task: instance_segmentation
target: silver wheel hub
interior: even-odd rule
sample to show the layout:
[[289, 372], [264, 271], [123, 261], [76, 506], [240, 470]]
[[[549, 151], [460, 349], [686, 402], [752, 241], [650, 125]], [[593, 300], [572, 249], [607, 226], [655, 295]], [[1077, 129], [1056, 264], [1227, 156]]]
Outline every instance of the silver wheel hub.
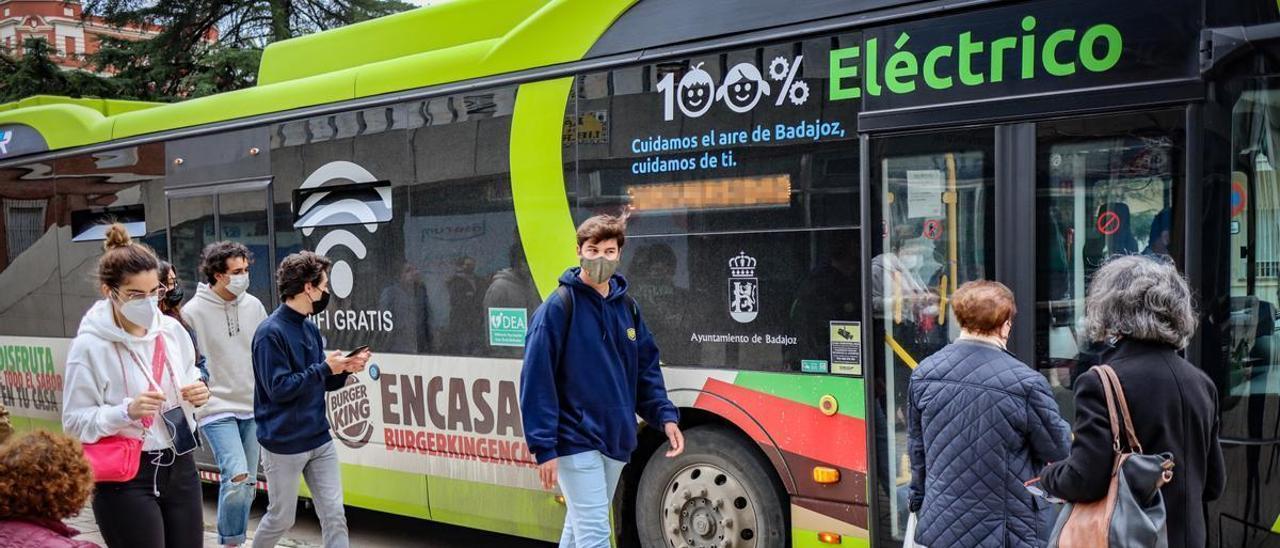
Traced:
[[680, 470], [668, 484], [663, 496], [663, 526], [667, 544], [673, 548], [748, 548], [756, 546], [755, 537], [757, 522], [755, 503], [739, 480], [721, 468], [705, 464], [696, 464]]

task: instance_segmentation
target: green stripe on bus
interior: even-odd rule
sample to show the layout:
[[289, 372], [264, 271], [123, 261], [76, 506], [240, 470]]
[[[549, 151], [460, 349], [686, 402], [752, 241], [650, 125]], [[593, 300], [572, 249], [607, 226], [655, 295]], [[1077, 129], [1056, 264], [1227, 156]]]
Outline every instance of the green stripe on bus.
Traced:
[[[427, 519], [503, 533], [551, 541], [558, 540], [564, 517], [564, 506], [556, 502], [553, 494], [539, 490], [508, 487], [491, 484], [343, 463], [341, 467], [344, 490], [344, 501], [347, 505], [422, 519]], [[39, 429], [56, 432], [61, 432], [61, 422], [14, 415], [10, 419], [16, 434]], [[466, 502], [466, 512], [445, 509], [446, 501]], [[300, 496], [311, 497], [304, 481], [299, 490]], [[428, 500], [436, 500], [438, 508], [433, 511], [428, 506]]]
[[[343, 476], [344, 501], [347, 505], [501, 533], [550, 541], [558, 540], [565, 513], [564, 506], [556, 502], [553, 494], [545, 491], [504, 486], [344, 463], [341, 467]], [[303, 481], [299, 495], [306, 497], [311, 496]], [[428, 501], [434, 501], [434, 506], [428, 509]]]
[[107, 141], [112, 138], [113, 121], [103, 117], [102, 113], [86, 106], [71, 104], [49, 104], [0, 112], [0, 124], [21, 124], [32, 128], [39, 132], [50, 150], [65, 148]]
[[1280, 516], [1278, 516], [1275, 523], [1273, 525], [1271, 530], [1276, 533], [1280, 533]]
[[432, 500], [450, 499], [456, 501], [466, 501], [466, 512], [439, 508], [438, 502], [433, 511], [433, 519], [437, 521], [479, 529], [549, 541], [559, 540], [566, 508], [555, 501], [554, 494], [546, 491], [500, 486], [490, 484], [433, 476], [428, 479], [431, 487]]
[[484, 60], [485, 68], [492, 73], [514, 71], [536, 66], [546, 66], [582, 59], [599, 38], [636, 0], [552, 0], [504, 36], [501, 41]]
[[[258, 85], [269, 85], [427, 53], [435, 53], [459, 46], [498, 38], [509, 32], [547, 4], [547, 0], [455, 0], [426, 9], [416, 9], [318, 33], [273, 43], [264, 50], [258, 73]], [[407, 72], [401, 76], [411, 79], [426, 76]]]
[[[53, 150], [289, 110], [579, 60], [623, 12], [633, 4], [633, 0], [521, 0], [517, 3], [466, 0], [451, 4], [441, 4], [274, 44], [263, 53], [259, 86], [141, 110], [145, 104], [93, 104], [67, 99], [48, 99], [36, 107], [0, 109], [0, 124], [24, 124], [37, 130]], [[473, 14], [481, 8], [494, 13], [478, 22]], [[554, 143], [560, 142], [558, 124]], [[563, 103], [555, 112], [563, 113]]]
[[40, 429], [52, 432], [62, 432], [62, 426], [60, 421], [32, 418], [22, 416], [10, 415], [10, 421], [11, 425], [15, 432], [22, 432]]
[[[555, 542], [559, 539], [565, 515], [565, 506], [555, 501], [555, 494], [540, 490], [520, 488], [349, 464], [342, 464], [344, 493], [344, 501], [347, 505], [506, 534]], [[304, 481], [299, 495], [310, 497]], [[428, 512], [428, 500], [435, 503]]]
[[[522, 242], [532, 276], [543, 300], [553, 292], [564, 269], [577, 263], [575, 228], [565, 190], [563, 147], [562, 140], [565, 113], [574, 79], [566, 78], [521, 85], [517, 93], [510, 137], [510, 160], [513, 200]], [[549, 3], [504, 38], [484, 60], [491, 70], [502, 71], [580, 59], [617, 18], [633, 4], [635, 0], [558, 0]]]
[[575, 253], [576, 241], [575, 230], [565, 190], [563, 151], [561, 138], [567, 101], [574, 79], [567, 77], [559, 79], [522, 85], [518, 90], [513, 115], [510, 142], [510, 157], [512, 194], [518, 226], [531, 274], [544, 300], [554, 291], [563, 270], [577, 262]]
[[112, 116], [128, 112], [161, 106], [167, 103], [116, 99], [82, 98], [48, 95], [35, 95], [0, 105], [0, 112], [37, 106], [60, 105], [73, 105], [88, 108], [98, 112], [104, 116]]
[[432, 514], [428, 507], [428, 481], [436, 480], [420, 474], [349, 464], [341, 464], [345, 504], [424, 519], [432, 519]]
[[829, 393], [837, 399], [839, 413], [856, 418], [865, 419], [865, 399], [863, 379], [830, 375], [812, 375], [781, 373], [755, 372], [744, 371], [737, 374], [734, 384], [741, 387], [817, 407], [822, 396]]
[[792, 548], [824, 548], [834, 546], [868, 548], [872, 545], [868, 539], [848, 536], [842, 536], [840, 545], [824, 543], [819, 540], [819, 532], [793, 528], [792, 533]]

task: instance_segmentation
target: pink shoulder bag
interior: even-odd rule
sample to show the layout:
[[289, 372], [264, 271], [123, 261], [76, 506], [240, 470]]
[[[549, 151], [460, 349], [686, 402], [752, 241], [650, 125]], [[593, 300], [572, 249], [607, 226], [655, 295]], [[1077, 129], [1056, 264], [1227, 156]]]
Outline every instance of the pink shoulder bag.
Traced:
[[[125, 482], [131, 480], [137, 475], [140, 464], [143, 441], [139, 438], [121, 435], [112, 435], [100, 439], [96, 442], [83, 444], [83, 452], [91, 467], [95, 482]], [[162, 334], [156, 337], [155, 349], [152, 362], [153, 371], [163, 371], [167, 359]], [[125, 387], [125, 392], [129, 393], [128, 382], [123, 359], [117, 346], [116, 351], [120, 361]], [[144, 420], [144, 436], [150, 421]]]

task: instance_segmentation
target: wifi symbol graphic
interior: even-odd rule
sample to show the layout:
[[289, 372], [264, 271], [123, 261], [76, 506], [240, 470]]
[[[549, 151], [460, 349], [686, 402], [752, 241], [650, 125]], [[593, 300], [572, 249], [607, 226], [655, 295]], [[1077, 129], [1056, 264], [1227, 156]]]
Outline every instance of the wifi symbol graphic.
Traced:
[[[320, 191], [309, 194], [299, 207], [299, 217], [295, 225], [302, 227], [302, 233], [309, 237], [316, 227], [340, 224], [350, 225], [361, 224], [371, 235], [377, 231], [379, 216], [366, 201], [352, 198], [328, 199], [333, 193]], [[346, 260], [329, 257], [329, 252], [341, 247], [349, 249], [360, 261], [367, 256], [367, 248], [356, 234], [344, 228], [337, 228], [327, 233], [316, 246], [314, 252], [334, 260], [330, 275], [330, 288], [338, 298], [347, 298], [354, 288], [354, 275], [352, 267]], [[347, 161], [333, 161], [322, 166], [310, 174], [302, 184], [300, 189], [313, 189], [331, 185], [378, 182], [377, 178], [358, 164]], [[388, 214], [391, 207], [391, 191], [389, 187], [378, 187], [376, 190]]]

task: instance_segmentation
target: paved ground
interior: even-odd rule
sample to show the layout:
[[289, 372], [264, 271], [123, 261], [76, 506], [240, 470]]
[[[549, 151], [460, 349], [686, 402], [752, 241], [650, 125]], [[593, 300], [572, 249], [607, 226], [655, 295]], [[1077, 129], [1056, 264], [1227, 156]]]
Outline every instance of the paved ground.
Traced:
[[[375, 512], [348, 508], [347, 514], [352, 546], [373, 548], [411, 546], [435, 548], [469, 548], [495, 546], [507, 548], [550, 548], [552, 544]], [[297, 520], [292, 532], [277, 546], [293, 548], [322, 548], [320, 528], [313, 511], [299, 503]], [[216, 510], [217, 488], [211, 485], [204, 485], [205, 548], [218, 547], [216, 532]], [[81, 538], [105, 545], [97, 529], [91, 508], [87, 506], [80, 515], [67, 522], [82, 533]], [[251, 513], [250, 537], [266, 507], [266, 496], [260, 493]]]

